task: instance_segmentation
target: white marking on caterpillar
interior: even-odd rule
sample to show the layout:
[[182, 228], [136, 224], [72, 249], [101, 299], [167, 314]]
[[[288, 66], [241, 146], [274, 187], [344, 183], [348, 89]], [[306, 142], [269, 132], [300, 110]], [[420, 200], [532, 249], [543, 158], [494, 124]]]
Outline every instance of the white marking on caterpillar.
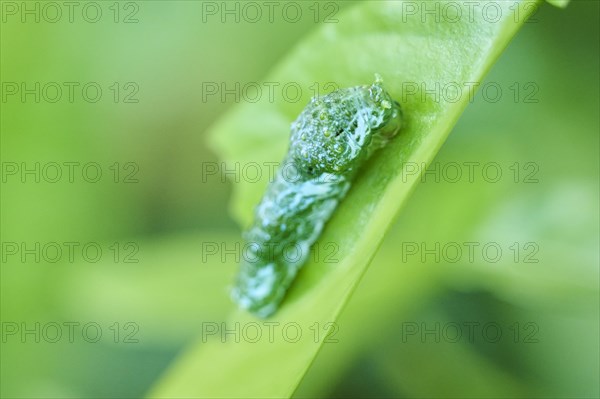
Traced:
[[[261, 317], [266, 317], [275, 312], [300, 268], [306, 262], [310, 246], [317, 240], [324, 226], [348, 191], [357, 171], [376, 150], [385, 146], [398, 132], [402, 124], [400, 107], [383, 88], [381, 80], [378, 76], [372, 85], [341, 89], [320, 98], [313, 98], [292, 125], [290, 146], [283, 165], [293, 167], [300, 178], [293, 182], [285, 179], [280, 168], [255, 211], [255, 219], [252, 225], [244, 234], [256, 261], [242, 263], [232, 294], [233, 299], [242, 307]], [[284, 251], [291, 247], [300, 248], [300, 256], [292, 261], [286, 258]]]

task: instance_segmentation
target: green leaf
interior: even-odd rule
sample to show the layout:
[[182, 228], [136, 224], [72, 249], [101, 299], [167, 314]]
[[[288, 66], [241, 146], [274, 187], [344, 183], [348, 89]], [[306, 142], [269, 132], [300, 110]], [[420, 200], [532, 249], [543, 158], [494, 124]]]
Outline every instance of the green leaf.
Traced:
[[571, 0], [545, 0], [549, 3], [557, 7], [564, 8], [568, 5]]
[[[265, 81], [297, 84], [303, 89], [301, 101], [273, 101], [265, 95], [257, 103], [240, 105], [212, 129], [213, 146], [232, 169], [252, 163], [279, 162], [286, 152], [290, 125], [312, 95], [311, 87], [325, 87], [328, 81], [344, 87], [373, 82], [374, 73], [382, 74], [387, 90], [401, 103], [406, 119], [406, 128], [369, 163], [325, 229], [318, 243], [335, 243], [337, 263], [327, 263], [322, 257], [305, 265], [279, 312], [268, 321], [275, 331], [271, 338], [264, 336], [255, 344], [243, 336], [258, 326], [264, 334], [270, 330], [264, 322], [238, 310], [209, 338], [204, 336], [178, 361], [151, 393], [151, 397], [285, 397], [291, 395], [314, 358], [325, 336], [326, 323], [334, 322], [376, 251], [392, 221], [420, 177], [412, 168], [431, 161], [469, 101], [467, 82], [479, 82], [524, 21], [514, 16], [530, 11], [531, 2], [498, 2], [502, 12], [499, 21], [487, 21], [480, 15], [453, 21], [436, 22], [434, 17], [422, 19], [420, 13], [409, 15], [406, 2], [364, 2], [337, 16], [338, 23], [323, 26], [299, 45], [273, 72]], [[259, 183], [245, 182], [236, 183], [232, 205], [233, 214], [242, 225], [247, 225], [270, 177], [265, 173]], [[458, 98], [447, 94], [457, 83], [463, 87]], [[296, 331], [303, 333], [297, 342], [292, 342]], [[437, 91], [438, 95], [426, 94], [427, 90]], [[469, 15], [466, 5], [462, 15]]]

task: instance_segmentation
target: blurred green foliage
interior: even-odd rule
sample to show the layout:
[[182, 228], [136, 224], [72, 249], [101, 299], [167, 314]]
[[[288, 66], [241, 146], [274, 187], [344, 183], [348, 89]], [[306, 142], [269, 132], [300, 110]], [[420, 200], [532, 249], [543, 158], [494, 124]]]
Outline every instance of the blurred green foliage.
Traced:
[[[230, 187], [218, 181], [203, 183], [199, 175], [202, 162], [218, 160], [206, 146], [205, 129], [234, 103], [202, 102], [202, 81], [259, 81], [300, 38], [314, 28], [314, 22], [259, 24], [198, 23], [201, 3], [141, 2], [137, 24], [115, 24], [108, 18], [96, 24], [1, 23], [0, 81], [96, 81], [107, 87], [114, 82], [138, 82], [139, 104], [115, 104], [110, 101], [47, 104], [1, 102], [1, 162], [97, 162], [106, 167], [116, 162], [137, 162], [139, 183], [88, 182], [23, 184], [10, 180], [1, 186], [1, 234], [3, 242], [99, 242], [105, 249], [114, 242], [136, 242], [139, 246], [139, 263], [114, 262], [108, 252], [100, 262], [23, 263], [15, 256], [1, 265], [1, 322], [98, 322], [106, 335], [100, 342], [23, 343], [11, 336], [1, 343], [1, 397], [138, 397], [144, 394], [178, 354], [198, 336], [203, 321], [220, 322], [233, 308], [225, 294], [236, 265], [213, 258], [202, 264], [202, 241], [237, 242], [240, 230], [226, 213]], [[497, 162], [504, 166], [531, 161], [539, 165], [538, 184], [524, 184], [505, 179], [495, 184], [480, 179], [473, 183], [424, 182], [414, 193], [339, 320], [338, 343], [326, 344], [296, 393], [297, 397], [598, 397], [599, 353], [598, 232], [598, 86], [598, 2], [573, 2], [564, 10], [544, 5], [504, 53], [486, 80], [507, 88], [514, 82], [538, 84], [537, 103], [514, 102], [509, 94], [493, 104], [476, 95], [435, 162]], [[415, 258], [402, 263], [398, 242], [486, 241], [539, 243], [538, 263], [436, 263]], [[440, 343], [401, 339], [406, 323], [490, 322], [506, 325], [531, 322], [539, 326], [538, 343], [510, 342]], [[113, 343], [109, 325], [136, 321], [138, 344]]]

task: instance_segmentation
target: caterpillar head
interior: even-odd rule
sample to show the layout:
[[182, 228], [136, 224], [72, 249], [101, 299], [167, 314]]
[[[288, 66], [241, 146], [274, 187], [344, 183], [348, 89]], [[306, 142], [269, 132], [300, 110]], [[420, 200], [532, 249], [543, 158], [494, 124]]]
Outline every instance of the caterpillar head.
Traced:
[[400, 107], [383, 88], [381, 80], [378, 76], [371, 86], [361, 86], [338, 90], [320, 98], [313, 98], [293, 124], [290, 149], [290, 156], [308, 175], [319, 175], [323, 173], [343, 174], [352, 172], [363, 161], [395, 135], [401, 126], [401, 112]]

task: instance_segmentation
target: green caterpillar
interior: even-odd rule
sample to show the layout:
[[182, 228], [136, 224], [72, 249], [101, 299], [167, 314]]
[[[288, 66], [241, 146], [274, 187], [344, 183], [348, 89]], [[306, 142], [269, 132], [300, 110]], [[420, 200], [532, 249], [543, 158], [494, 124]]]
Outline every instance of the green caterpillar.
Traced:
[[[376, 81], [371, 85], [340, 89], [320, 98], [314, 97], [292, 124], [290, 146], [284, 161], [256, 209], [254, 222], [244, 234], [253, 261], [243, 261], [231, 296], [240, 306], [260, 317], [267, 317], [275, 312], [299, 270], [306, 261], [311, 246], [320, 235], [324, 226], [348, 191], [358, 170], [373, 153], [387, 144], [398, 132], [402, 124], [402, 115], [400, 107], [383, 88], [381, 79], [376, 75]], [[299, 256], [291, 257], [285, 252], [294, 249]]]

